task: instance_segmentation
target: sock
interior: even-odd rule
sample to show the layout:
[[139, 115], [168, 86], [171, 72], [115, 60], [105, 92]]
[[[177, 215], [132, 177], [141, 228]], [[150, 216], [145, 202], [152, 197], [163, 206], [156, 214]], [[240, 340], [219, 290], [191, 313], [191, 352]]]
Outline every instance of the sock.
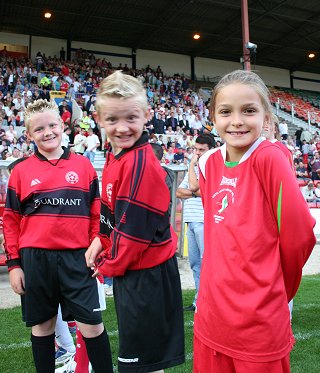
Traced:
[[58, 315], [57, 316], [55, 331], [56, 339], [58, 346], [63, 348], [69, 352], [74, 353], [76, 349], [75, 348], [74, 342], [69, 330], [68, 323], [62, 320], [61, 310], [59, 305]]
[[54, 340], [55, 334], [53, 334], [46, 336], [41, 337], [35, 336], [31, 334], [32, 349], [34, 361], [37, 373], [55, 373], [55, 349]]
[[87, 352], [86, 345], [83, 339], [83, 337], [79, 329], [77, 327], [76, 336], [76, 353], [75, 357], [76, 365], [75, 373], [88, 373], [89, 360]]
[[105, 330], [98, 336], [93, 338], [87, 338], [83, 337], [85, 342], [89, 359], [92, 365], [92, 367], [95, 373], [113, 373], [113, 369], [111, 353], [109, 341], [108, 336]]

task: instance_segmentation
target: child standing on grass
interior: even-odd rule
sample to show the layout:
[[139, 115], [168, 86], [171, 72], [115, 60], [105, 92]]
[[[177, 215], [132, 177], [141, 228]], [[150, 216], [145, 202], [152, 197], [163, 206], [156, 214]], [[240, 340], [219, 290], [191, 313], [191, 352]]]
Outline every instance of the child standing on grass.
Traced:
[[222, 147], [207, 152], [199, 161], [200, 173], [200, 187], [204, 205], [205, 245], [200, 287], [194, 326], [194, 373], [290, 373], [289, 355], [294, 342], [290, 322], [288, 303], [296, 293], [301, 279], [302, 269], [315, 244], [313, 229], [315, 223], [301, 194], [288, 161], [280, 148], [260, 137], [264, 122], [271, 120], [271, 107], [266, 86], [255, 73], [241, 70], [225, 75], [215, 88], [211, 100], [210, 113], [218, 133], [225, 143]]
[[169, 222], [169, 213], [170, 195], [165, 181], [166, 175], [148, 142], [148, 135], [143, 129], [148, 120], [148, 106], [145, 90], [137, 79], [117, 71], [102, 81], [96, 98], [97, 120], [104, 129], [112, 147], [112, 153], [108, 153], [103, 173], [100, 224], [100, 239], [96, 237], [86, 254], [88, 266], [94, 265], [98, 252], [104, 250], [97, 262], [97, 272], [105, 276], [113, 277], [113, 287], [119, 334], [119, 353], [118, 360], [119, 372], [128, 373], [163, 372], [164, 368], [175, 366], [184, 362], [184, 333], [181, 284], [175, 255], [177, 238]]
[[92, 272], [86, 267], [85, 252], [91, 241], [98, 235], [99, 221], [99, 193], [97, 176], [91, 164], [86, 158], [73, 154], [61, 147], [61, 139], [63, 131], [63, 125], [57, 106], [44, 100], [38, 100], [28, 106], [25, 112], [25, 120], [28, 137], [37, 144], [37, 150], [34, 155], [14, 167], [9, 181], [6, 206], [3, 216], [7, 261], [11, 286], [16, 293], [21, 295], [23, 319], [32, 331], [31, 338], [34, 361], [37, 373], [53, 373], [55, 369], [55, 357], [54, 332], [59, 302], [64, 320], [75, 319], [85, 341], [89, 358], [96, 373], [109, 373], [113, 371], [109, 342], [102, 322], [96, 282], [92, 277]]

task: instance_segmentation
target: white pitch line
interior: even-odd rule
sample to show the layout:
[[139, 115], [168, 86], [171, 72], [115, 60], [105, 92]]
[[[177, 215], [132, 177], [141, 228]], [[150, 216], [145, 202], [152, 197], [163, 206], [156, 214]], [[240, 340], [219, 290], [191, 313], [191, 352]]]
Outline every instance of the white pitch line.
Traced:
[[[4, 344], [0, 344], [0, 351], [12, 350], [22, 348], [27, 348], [31, 346], [31, 342], [30, 341], [26, 341], [28, 342], [14, 343], [8, 345]], [[111, 331], [107, 331], [109, 337], [117, 336], [118, 334], [118, 330], [113, 330]], [[193, 327], [193, 321], [191, 320], [192, 321], [185, 322], [184, 326], [187, 327]]]
[[303, 333], [294, 333], [294, 336], [297, 341], [302, 340], [307, 340], [312, 338], [316, 338], [320, 337], [320, 330], [317, 330], [315, 331]]
[[14, 343], [7, 345], [0, 345], [0, 350], [10, 350], [22, 348], [27, 348], [31, 346], [31, 342], [29, 340], [28, 342]]
[[316, 309], [320, 308], [320, 304], [319, 303], [315, 303], [303, 304], [295, 305], [295, 304], [294, 302], [293, 313], [294, 311], [294, 310], [307, 309]]

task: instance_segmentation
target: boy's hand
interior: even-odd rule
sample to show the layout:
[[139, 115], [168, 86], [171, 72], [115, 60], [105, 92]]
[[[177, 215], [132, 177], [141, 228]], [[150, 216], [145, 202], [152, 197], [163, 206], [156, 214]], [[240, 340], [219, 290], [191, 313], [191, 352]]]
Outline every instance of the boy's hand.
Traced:
[[99, 270], [95, 268], [94, 270], [94, 274], [93, 272], [92, 277], [96, 277], [100, 275]]
[[87, 267], [91, 267], [90, 268], [94, 267], [97, 256], [99, 255], [103, 248], [102, 247], [99, 237], [94, 238], [94, 239], [89, 247], [86, 252], [85, 255]]
[[20, 268], [13, 268], [9, 273], [9, 277], [11, 286], [15, 293], [19, 294], [20, 295], [24, 295], [25, 293], [25, 282], [24, 273], [22, 269]]

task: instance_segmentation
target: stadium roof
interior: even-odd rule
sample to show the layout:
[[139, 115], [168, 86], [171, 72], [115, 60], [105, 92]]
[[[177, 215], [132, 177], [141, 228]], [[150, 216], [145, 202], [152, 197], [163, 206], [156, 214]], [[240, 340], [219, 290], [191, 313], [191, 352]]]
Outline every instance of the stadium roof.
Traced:
[[[242, 54], [241, 0], [78, 0], [61, 1], [55, 0], [13, 0], [0, 2], [0, 31], [28, 34], [49, 37], [106, 44], [141, 49], [155, 50], [238, 62]], [[320, 0], [249, 0], [250, 41], [258, 45], [255, 64], [316, 73], [320, 73]], [[52, 12], [52, 17], [49, 21], [43, 17], [45, 9]], [[195, 31], [202, 35], [198, 41], [193, 40], [192, 36]], [[307, 57], [310, 52], [314, 52], [316, 56], [312, 60]]]

